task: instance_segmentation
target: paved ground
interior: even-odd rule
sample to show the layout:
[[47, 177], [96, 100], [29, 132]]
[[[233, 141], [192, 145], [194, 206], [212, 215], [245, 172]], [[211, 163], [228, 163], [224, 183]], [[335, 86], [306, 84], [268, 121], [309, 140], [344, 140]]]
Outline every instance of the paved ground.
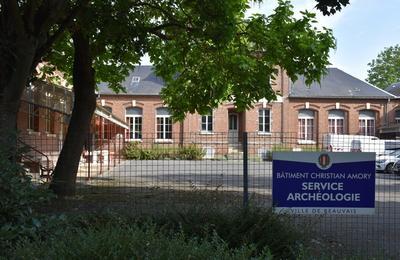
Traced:
[[[239, 160], [213, 160], [191, 161], [157, 160], [147, 161], [133, 161], [124, 161], [114, 168], [98, 177], [98, 179], [103, 179], [109, 181], [111, 185], [136, 185], [137, 182], [151, 186], [166, 187], [173, 187], [178, 186], [182, 188], [186, 187], [191, 188], [206, 188], [224, 190], [232, 190], [243, 191], [243, 162]], [[248, 166], [249, 172], [249, 188], [253, 191], [262, 194], [271, 194], [272, 188], [272, 166], [271, 162], [254, 162], [250, 161]], [[390, 174], [376, 173], [376, 202], [400, 202], [400, 176]]]
[[[400, 176], [376, 173], [376, 210], [374, 215], [366, 216], [345, 216], [301, 217], [302, 221], [307, 220], [311, 225], [306, 227], [315, 229], [320, 235], [321, 241], [315, 240], [316, 246], [328, 245], [332, 251], [339, 250], [339, 254], [343, 250], [354, 251], [358, 249], [360, 255], [384, 254], [394, 259], [400, 259]], [[224, 191], [243, 191], [243, 162], [239, 160], [225, 160], [179, 161], [168, 160], [166, 161], [125, 161], [108, 172], [94, 178], [96, 182], [106, 186], [135, 187], [145, 187], [167, 189], [189, 190], [204, 189]], [[249, 161], [249, 189], [251, 193], [259, 195], [264, 205], [271, 205], [272, 180], [271, 175], [272, 167], [271, 162], [259, 162]]]

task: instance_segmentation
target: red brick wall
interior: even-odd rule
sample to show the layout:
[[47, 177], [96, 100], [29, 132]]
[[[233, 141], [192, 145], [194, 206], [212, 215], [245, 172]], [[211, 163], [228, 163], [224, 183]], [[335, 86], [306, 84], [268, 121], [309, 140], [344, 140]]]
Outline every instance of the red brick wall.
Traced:
[[[328, 114], [329, 110], [337, 108], [336, 102], [338, 104], [338, 108], [344, 111], [346, 116], [346, 133], [351, 134], [358, 134], [359, 130], [359, 126], [358, 119], [360, 110], [369, 109], [376, 112], [376, 130], [384, 124], [394, 122], [395, 112], [395, 108], [400, 109], [400, 101], [394, 99], [390, 103], [386, 100], [372, 99], [315, 99], [289, 98], [290, 81], [283, 71], [273, 82], [272, 87], [278, 95], [278, 100], [268, 103], [264, 101], [255, 104], [253, 109], [250, 109], [244, 112], [238, 112], [239, 120], [239, 133], [244, 131], [254, 133], [253, 142], [270, 142], [275, 143], [277, 138], [271, 134], [270, 141], [265, 141], [267, 135], [258, 132], [258, 109], [270, 109], [271, 113], [271, 133], [286, 133], [291, 138], [296, 139], [298, 132], [298, 113], [300, 109], [308, 108], [315, 111], [315, 133], [317, 136], [328, 132]], [[228, 103], [221, 106], [213, 111], [213, 134], [207, 134], [201, 133], [201, 116], [197, 114], [188, 114], [181, 127], [180, 123], [174, 123], [173, 128], [174, 141], [182, 140], [181, 129], [183, 129], [184, 137], [184, 142], [191, 142], [188, 139], [194, 138], [205, 143], [211, 143], [212, 141], [226, 143], [227, 139], [215, 133], [228, 133], [228, 114], [235, 111], [234, 104]], [[125, 121], [125, 108], [132, 106], [132, 100], [135, 100], [136, 106], [143, 109], [143, 132], [148, 133], [155, 134], [155, 112], [157, 107], [162, 107], [163, 103], [159, 96], [110, 95], [101, 95], [99, 102], [101, 105], [101, 99], [104, 99], [103, 105], [112, 107], [114, 114]], [[194, 136], [188, 137], [188, 133], [198, 133]]]
[[369, 110], [376, 112], [376, 129], [385, 123], [385, 105], [387, 105], [387, 100], [370, 100], [362, 99], [364, 100], [344, 99], [340, 100], [332, 99], [310, 99], [290, 98], [287, 108], [288, 108], [288, 113], [286, 113], [288, 122], [287, 128], [287, 132], [298, 132], [298, 111], [301, 109], [306, 109], [306, 103], [308, 103], [308, 107], [316, 112], [316, 122], [318, 122], [317, 129], [317, 134], [327, 133], [329, 131], [328, 126], [328, 116], [329, 110], [336, 109], [336, 103], [339, 103], [339, 108], [345, 112], [346, 117], [345, 121], [347, 132], [347, 134], [358, 134], [359, 130], [359, 126], [358, 122], [359, 118], [359, 112], [362, 110], [368, 109], [368, 102], [369, 104]]

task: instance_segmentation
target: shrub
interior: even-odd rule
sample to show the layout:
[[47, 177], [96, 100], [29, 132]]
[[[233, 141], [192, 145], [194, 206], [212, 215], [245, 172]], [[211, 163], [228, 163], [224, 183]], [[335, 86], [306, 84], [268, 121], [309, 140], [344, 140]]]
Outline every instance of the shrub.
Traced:
[[151, 217], [142, 215], [139, 217], [134, 215], [101, 213], [64, 217], [52, 217], [43, 221], [35, 237], [21, 240], [10, 250], [5, 251], [4, 256], [15, 259], [79, 259], [83, 258], [118, 259], [130, 258], [135, 259], [256, 259], [303, 259], [307, 259], [307, 251], [303, 244], [303, 236], [290, 225], [285, 216], [275, 214], [268, 210], [256, 208], [241, 209], [237, 208], [223, 209], [194, 207], [183, 211], [173, 211]]
[[275, 214], [270, 210], [252, 207], [246, 209], [236, 208], [226, 209], [226, 210], [198, 207], [194, 207], [182, 213], [168, 212], [166, 216], [155, 220], [169, 229], [182, 230], [182, 232], [190, 236], [208, 237], [214, 233], [218, 234], [227, 244], [231, 248], [239, 248], [245, 244], [254, 246], [254, 255], [261, 254], [267, 249], [270, 250], [271, 254], [279, 259], [295, 259], [304, 249], [303, 245], [306, 238], [300, 232], [290, 225], [288, 216], [284, 216]]
[[204, 157], [205, 153], [202, 149], [194, 145], [188, 145], [190, 146], [180, 148], [178, 151], [178, 155], [179, 159], [186, 160], [200, 160]]
[[34, 234], [40, 223], [33, 213], [33, 207], [48, 200], [52, 197], [48, 191], [37, 185], [33, 185], [30, 177], [26, 175], [25, 171], [21, 165], [13, 161], [6, 155], [4, 151], [0, 151], [0, 220], [0, 251], [6, 242], [10, 242], [16, 239], [20, 236], [29, 236]]
[[200, 160], [203, 158], [204, 154], [203, 150], [195, 145], [191, 145], [184, 147], [174, 148], [176, 147], [171, 147], [154, 146], [150, 148], [146, 148], [140, 147], [140, 143], [136, 142], [131, 142], [126, 145], [123, 150], [123, 154], [126, 159], [133, 160], [162, 160], [166, 159], [183, 160]]
[[141, 157], [141, 150], [138, 142], [131, 142], [127, 144], [126, 145], [123, 150], [123, 154], [125, 158], [133, 160], [139, 160]]
[[[111, 222], [104, 224], [100, 229], [93, 225], [86, 229], [69, 227], [62, 232], [56, 235], [52, 234], [44, 240], [38, 239], [31, 241], [25, 240], [20, 242], [13, 250], [8, 252], [9, 256], [16, 259], [250, 259], [254, 252], [254, 247], [244, 245], [236, 249], [230, 249], [227, 244], [218, 235], [214, 234], [207, 239], [200, 239], [196, 237], [189, 237], [181, 232], [176, 232], [172, 233], [160, 230], [154, 223], [130, 224], [119, 221], [119, 223]], [[268, 251], [264, 251], [251, 259], [267, 259], [269, 256]]]

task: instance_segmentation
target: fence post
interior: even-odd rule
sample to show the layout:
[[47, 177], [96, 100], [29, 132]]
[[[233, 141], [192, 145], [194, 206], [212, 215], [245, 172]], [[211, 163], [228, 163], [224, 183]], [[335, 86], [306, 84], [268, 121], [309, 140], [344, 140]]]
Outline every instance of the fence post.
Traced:
[[248, 134], [247, 132], [243, 132], [242, 144], [243, 150], [243, 206], [246, 207], [248, 206]]

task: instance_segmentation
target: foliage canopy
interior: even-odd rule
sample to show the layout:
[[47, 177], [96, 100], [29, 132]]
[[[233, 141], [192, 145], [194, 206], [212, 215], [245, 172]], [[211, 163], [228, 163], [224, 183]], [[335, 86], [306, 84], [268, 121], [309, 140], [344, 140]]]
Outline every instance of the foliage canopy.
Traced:
[[[155, 1], [139, 2], [136, 6], [128, 1], [119, 1], [92, 1], [83, 15], [80, 24], [90, 38], [94, 60], [97, 82], [108, 82], [114, 91], [124, 91], [119, 84], [139, 60], [144, 53], [149, 53], [157, 74], [165, 80], [166, 86], [161, 95], [176, 119], [183, 119], [186, 113], [204, 113], [226, 101], [234, 102], [240, 111], [248, 108], [257, 100], [264, 98], [271, 100], [276, 98], [271, 86], [278, 73], [278, 68], [283, 68], [294, 81], [299, 73], [305, 75], [309, 84], [321, 77], [328, 62], [329, 50], [335, 47], [335, 42], [330, 29], [319, 30], [314, 26], [316, 22], [314, 13], [302, 12], [302, 18], [295, 20], [290, 1], [281, 0], [273, 15], [268, 16], [256, 14], [246, 19], [245, 12], [249, 8], [248, 1], [243, 0], [227, 1]], [[46, 57], [49, 61], [68, 75], [72, 77], [73, 51], [70, 37], [67, 33], [63, 39], [56, 44], [54, 50]]]
[[372, 60], [368, 65], [370, 68], [368, 71], [368, 76], [367, 81], [372, 84], [380, 88], [384, 89], [391, 85], [395, 83], [400, 82], [400, 45], [396, 45], [384, 49], [383, 51], [378, 54], [377, 58]]

